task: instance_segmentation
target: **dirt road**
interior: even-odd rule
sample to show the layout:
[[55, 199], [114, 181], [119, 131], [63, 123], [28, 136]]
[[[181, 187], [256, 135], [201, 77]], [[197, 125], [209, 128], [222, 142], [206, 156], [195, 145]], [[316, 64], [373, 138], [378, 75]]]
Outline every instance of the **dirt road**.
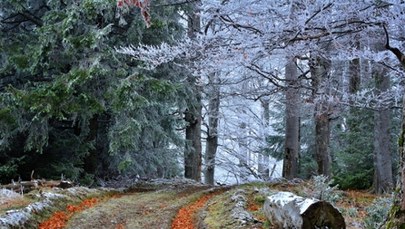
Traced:
[[155, 191], [129, 193], [118, 197], [112, 198], [93, 207], [77, 214], [71, 218], [66, 227], [70, 229], [87, 229], [91, 228], [114, 229], [129, 228], [127, 229], [146, 228], [157, 228], [167, 229], [171, 227], [171, 222], [181, 207], [191, 202], [195, 201], [204, 194], [208, 187], [187, 187], [176, 190], [166, 189]]

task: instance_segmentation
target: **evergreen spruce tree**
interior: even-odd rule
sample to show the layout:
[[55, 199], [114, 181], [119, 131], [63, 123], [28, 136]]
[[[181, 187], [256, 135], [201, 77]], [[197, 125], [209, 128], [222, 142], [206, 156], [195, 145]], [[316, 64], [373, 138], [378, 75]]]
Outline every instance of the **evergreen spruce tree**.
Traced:
[[178, 111], [184, 104], [182, 97], [187, 93], [179, 82], [183, 74], [172, 70], [171, 66], [164, 66], [153, 72], [143, 72], [138, 66], [143, 64], [116, 53], [114, 47], [130, 43], [135, 44], [142, 43], [157, 45], [163, 41], [172, 42], [180, 37], [183, 31], [182, 26], [178, 23], [180, 15], [175, 7], [155, 8], [153, 20], [150, 28], [146, 28], [142, 18], [135, 11], [140, 10], [135, 8], [116, 9], [116, 0], [51, 1], [37, 0], [21, 1], [5, 0], [0, 3], [1, 14], [0, 31], [0, 157], [1, 161], [0, 176], [3, 183], [18, 175], [28, 180], [33, 169], [36, 176], [56, 178], [62, 173], [68, 178], [91, 182], [94, 177], [109, 177], [125, 171], [130, 173], [153, 177], [160, 176], [175, 176], [178, 170], [173, 146], [182, 143], [175, 129], [182, 124]]

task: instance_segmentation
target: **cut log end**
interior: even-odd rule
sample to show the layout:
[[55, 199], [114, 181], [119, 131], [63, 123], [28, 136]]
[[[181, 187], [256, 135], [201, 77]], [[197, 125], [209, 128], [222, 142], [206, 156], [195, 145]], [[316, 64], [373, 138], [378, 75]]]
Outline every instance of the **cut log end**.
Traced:
[[318, 201], [308, 207], [306, 211], [301, 215], [303, 219], [303, 224], [302, 228], [305, 229], [321, 228], [336, 229], [345, 229], [345, 222], [343, 217], [340, 212], [329, 203], [325, 201]]
[[308, 199], [301, 197], [289, 192], [279, 192], [268, 197], [264, 205], [264, 210], [265, 214], [275, 228], [297, 228], [310, 229], [317, 228], [340, 229], [345, 229], [345, 222], [343, 217], [339, 211], [328, 202], [314, 199]]

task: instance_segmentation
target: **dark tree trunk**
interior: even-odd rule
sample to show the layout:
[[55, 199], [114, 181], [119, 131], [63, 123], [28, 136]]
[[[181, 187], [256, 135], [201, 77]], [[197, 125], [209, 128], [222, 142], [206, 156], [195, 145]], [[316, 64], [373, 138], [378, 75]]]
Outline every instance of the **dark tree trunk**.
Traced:
[[392, 161], [390, 147], [390, 135], [389, 131], [390, 123], [390, 110], [387, 109], [385, 110], [376, 111], [374, 115], [375, 124], [374, 129], [374, 167], [375, 165], [374, 191], [379, 194], [386, 193], [391, 193], [393, 186]]
[[[349, 62], [349, 86], [348, 84], [349, 92], [349, 96], [354, 96], [360, 90], [361, 82], [361, 70], [360, 59], [356, 58]], [[351, 106], [349, 109], [349, 116], [350, 121], [347, 122], [347, 131], [351, 133], [358, 133], [362, 130], [359, 123], [361, 119], [358, 114], [361, 114], [362, 109], [354, 106]], [[356, 138], [349, 138], [347, 144], [347, 148], [349, 149], [353, 148], [354, 149], [358, 148], [358, 144]], [[354, 102], [352, 97], [350, 97], [349, 102], [352, 105]], [[358, 49], [360, 45], [356, 41], [355, 45]]]
[[[402, 129], [401, 133], [399, 137], [399, 145], [400, 163], [399, 174], [400, 172], [400, 177], [398, 181], [398, 186], [399, 190], [396, 194], [393, 205], [385, 225], [389, 228], [405, 228], [405, 194], [404, 196], [405, 188], [405, 149], [404, 145], [405, 133], [405, 93], [403, 96], [403, 102], [402, 104], [403, 108], [402, 112], [403, 116], [402, 117]], [[397, 57], [401, 64], [404, 69], [405, 67], [405, 55], [398, 49], [389, 45], [389, 36], [387, 31], [384, 26], [384, 30], [386, 35], [386, 43], [385, 48], [389, 50]]]
[[[375, 169], [374, 178], [374, 191], [379, 194], [384, 193], [391, 193], [393, 186], [392, 161], [390, 147], [391, 142], [390, 135], [390, 112], [389, 108], [381, 108], [374, 112], [374, 171]], [[388, 90], [390, 83], [389, 76], [384, 76], [382, 69], [374, 69], [374, 75], [376, 83], [376, 93], [382, 93]], [[376, 68], [381, 68], [380, 66], [376, 66]]]
[[205, 182], [207, 184], [214, 185], [215, 162], [216, 154], [218, 146], [218, 128], [219, 118], [220, 96], [220, 89], [218, 84], [217, 75], [211, 75], [209, 81], [210, 79], [210, 85], [209, 98], [210, 96], [208, 107], [208, 127], [206, 144], [205, 161], [206, 166], [204, 174]]
[[106, 159], [104, 155], [108, 155], [108, 149], [109, 145], [108, 135], [109, 127], [111, 116], [106, 113], [102, 114], [96, 115], [91, 119], [89, 121], [89, 132], [86, 141], [94, 142], [94, 149], [90, 150], [88, 155], [84, 161], [84, 169], [86, 173], [93, 174], [97, 177], [106, 177], [111, 176], [117, 174], [112, 174], [108, 167], [108, 156]]
[[199, 33], [201, 28], [200, 15], [198, 8], [198, 4], [200, 4], [200, 1], [198, 0], [193, 3], [192, 2], [191, 7], [192, 7], [188, 18], [188, 37], [192, 39], [195, 39], [198, 34]]
[[331, 176], [331, 159], [329, 147], [330, 135], [330, 121], [328, 113], [324, 113], [316, 115], [315, 119], [315, 123], [316, 127], [315, 126], [316, 144], [316, 159], [318, 167], [318, 173], [329, 177]]
[[330, 121], [331, 105], [326, 96], [329, 94], [329, 89], [330, 85], [327, 85], [331, 82], [326, 82], [328, 78], [328, 75], [330, 67], [330, 62], [324, 58], [313, 56], [310, 65], [312, 81], [313, 92], [312, 96], [315, 104], [314, 118], [315, 122], [315, 157], [318, 167], [317, 174], [329, 177], [331, 176], [331, 159], [329, 146], [330, 138]]
[[[402, 114], [403, 112], [402, 121], [402, 129], [401, 133], [399, 137], [399, 158], [400, 156], [399, 178], [397, 182], [397, 188], [400, 191], [395, 192], [394, 202], [392, 206], [385, 224], [385, 228], [389, 229], [400, 228], [405, 228], [405, 197], [404, 193], [405, 189], [405, 147], [404, 143], [405, 135], [405, 95], [404, 93], [403, 98], [402, 107], [403, 105]], [[402, 64], [405, 64], [405, 58]]]
[[98, 119], [98, 115], [93, 116], [89, 121], [89, 132], [86, 141], [90, 142], [93, 141], [95, 145], [94, 149], [90, 150], [90, 151], [87, 157], [85, 158], [84, 163], [84, 168], [85, 172], [94, 174], [97, 170], [98, 159], [97, 150], [96, 143], [97, 145], [97, 138], [99, 126]]
[[404, 143], [405, 135], [405, 93], [403, 96], [403, 108], [402, 127], [402, 131], [400, 136], [399, 137], [399, 142], [400, 162], [400, 174], [401, 176], [399, 182], [400, 192], [398, 192], [399, 194], [399, 204], [402, 218], [401, 222], [403, 227], [404, 225], [405, 227], [405, 197], [404, 193], [405, 189], [405, 147]]
[[[188, 110], [185, 113], [185, 121], [187, 122], [186, 133], [186, 143], [184, 155], [185, 177], [201, 182], [202, 149], [201, 142], [201, 129], [202, 115], [201, 108], [202, 110], [201, 101], [201, 88], [197, 84], [199, 80], [196, 77], [190, 76], [190, 84], [193, 89], [193, 93], [194, 99], [190, 102]], [[188, 35], [190, 39], [195, 39], [200, 30], [200, 18], [199, 13], [197, 8], [197, 4], [199, 4], [199, 1], [195, 1], [192, 5], [188, 20]]]
[[206, 152], [205, 157], [206, 165], [205, 174], [204, 172], [205, 183], [208, 184], [213, 185], [215, 181], [214, 178], [215, 171], [216, 153], [218, 145], [218, 137], [217, 135], [213, 136], [208, 135], [207, 138]]
[[202, 161], [201, 154], [202, 150], [201, 141], [201, 106], [197, 107], [194, 114], [194, 112], [187, 111], [185, 115], [185, 119], [188, 124], [186, 128], [186, 143], [184, 156], [185, 172], [185, 177], [191, 179], [198, 181], [201, 181], [201, 167]]
[[[349, 86], [348, 84], [349, 90], [349, 94], [351, 95], [355, 95], [360, 89], [361, 76], [360, 73], [360, 61], [359, 59], [355, 59], [349, 62]], [[360, 129], [358, 123], [359, 118], [358, 117], [359, 112], [360, 108], [354, 107], [350, 107], [349, 109], [350, 117], [354, 117], [356, 121], [354, 121], [348, 122], [348, 131], [352, 132], [356, 132], [360, 131]], [[349, 139], [348, 141], [348, 145], [349, 149], [351, 147], [355, 148], [356, 146], [356, 139]], [[349, 104], [353, 104], [352, 98], [350, 98]]]
[[285, 178], [290, 179], [297, 177], [298, 171], [299, 142], [299, 130], [300, 126], [299, 119], [300, 114], [299, 103], [300, 96], [298, 87], [297, 83], [298, 79], [297, 71], [297, 67], [294, 59], [287, 60], [285, 73], [285, 77], [288, 82], [288, 87], [286, 91], [286, 115], [285, 148], [285, 152], [284, 156], [282, 176]]
[[354, 94], [357, 93], [360, 88], [360, 60], [357, 58], [350, 61], [349, 66], [349, 73], [350, 77], [349, 82], [349, 92], [350, 94]]

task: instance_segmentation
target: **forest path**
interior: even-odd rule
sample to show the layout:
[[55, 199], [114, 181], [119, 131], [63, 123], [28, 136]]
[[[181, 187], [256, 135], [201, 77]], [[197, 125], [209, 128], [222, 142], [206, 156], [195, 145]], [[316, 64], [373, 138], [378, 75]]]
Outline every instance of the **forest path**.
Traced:
[[[267, 196], [283, 191], [288, 191], [304, 197], [310, 197], [316, 195], [319, 191], [311, 181], [295, 183], [286, 181], [269, 183], [258, 182], [224, 187], [214, 187], [187, 180], [156, 180], [158, 181], [132, 183], [124, 188], [116, 187], [91, 189], [83, 187], [75, 187], [67, 189], [49, 188], [33, 191], [23, 196], [18, 194], [0, 205], [0, 228], [36, 228], [40, 225], [45, 229], [61, 228], [78, 229], [187, 229], [193, 228], [228, 229], [250, 229], [273, 228], [265, 216], [262, 208]], [[384, 221], [383, 208], [389, 209], [390, 205], [389, 196], [376, 196], [363, 191], [345, 191], [335, 190], [332, 194], [335, 204], [342, 212], [348, 229], [361, 229], [366, 228], [365, 222], [368, 212], [373, 221], [377, 223]], [[371, 213], [366, 209], [373, 205]], [[373, 204], [378, 197], [383, 197], [377, 202]]]
[[[110, 229], [191, 229], [195, 228], [234, 229], [254, 229], [271, 228], [262, 210], [263, 203], [268, 194], [280, 191], [290, 191], [303, 194], [313, 192], [313, 186], [308, 184], [286, 185], [282, 183], [278, 185], [269, 185], [256, 183], [224, 188], [216, 188], [200, 185], [190, 185], [160, 188], [153, 190], [134, 190], [101, 202], [93, 207], [74, 215], [69, 221], [65, 228], [72, 229], [87, 229], [91, 228]], [[368, 194], [364, 192], [347, 191], [347, 192], [340, 191], [341, 198], [336, 204], [344, 213], [347, 229], [357, 229], [366, 228], [363, 223], [366, 216], [365, 210], [377, 196]]]
[[209, 188], [205, 186], [199, 187], [184, 187], [173, 189], [165, 189], [152, 191], [140, 192], [135, 191], [127, 193], [115, 198], [112, 198], [93, 207], [85, 210], [73, 216], [69, 221], [65, 228], [72, 229], [87, 229], [91, 228], [114, 229], [121, 229], [125, 228], [129, 229], [144, 228], [162, 228], [166, 229], [171, 228], [172, 221], [181, 207], [193, 202], [203, 195], [204, 191]]

